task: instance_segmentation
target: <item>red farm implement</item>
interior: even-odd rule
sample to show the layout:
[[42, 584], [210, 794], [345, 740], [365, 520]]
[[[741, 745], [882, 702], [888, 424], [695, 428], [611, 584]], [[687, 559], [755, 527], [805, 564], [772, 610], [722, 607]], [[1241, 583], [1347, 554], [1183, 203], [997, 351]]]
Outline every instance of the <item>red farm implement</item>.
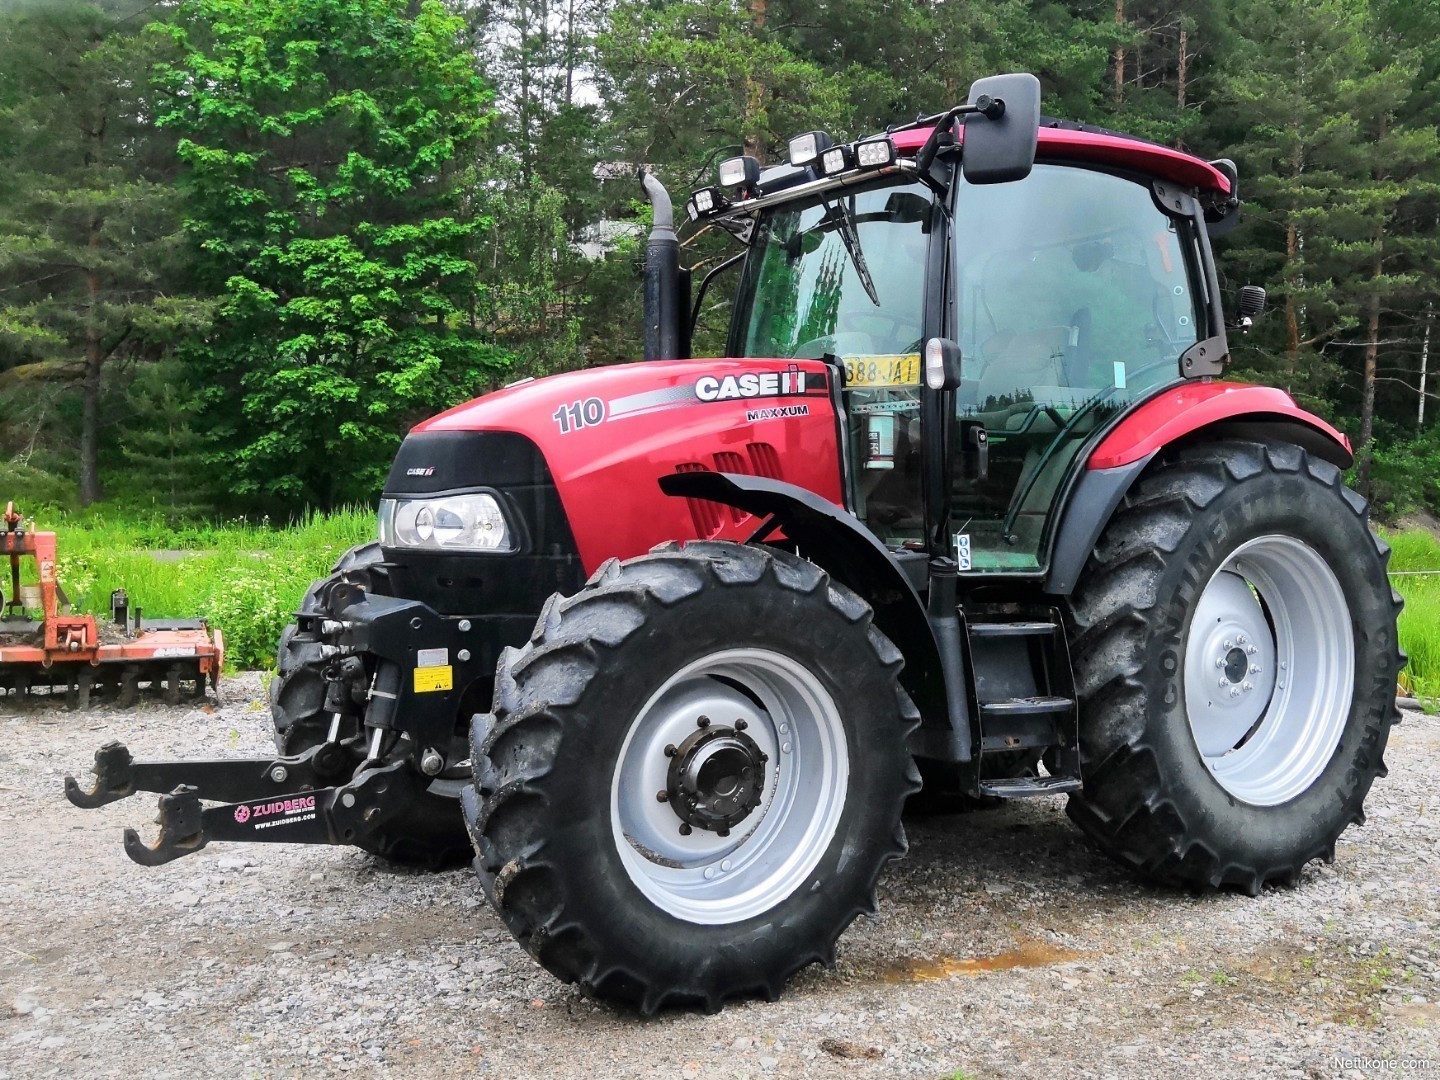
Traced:
[[[26, 522], [10, 502], [7, 506], [0, 535], [0, 555], [9, 556], [10, 588], [0, 613], [0, 692], [22, 696], [36, 690], [63, 691], [71, 707], [87, 707], [94, 693], [112, 693], [118, 706], [129, 707], [137, 701], [143, 686], [162, 691], [167, 703], [178, 704], [186, 687], [196, 697], [204, 696], [206, 681], [217, 687], [224, 653], [221, 632], [209, 628], [204, 620], [143, 621], [138, 607], [132, 620], [124, 592], [118, 590], [112, 597], [113, 624], [100, 624], [92, 615], [62, 613], [62, 593], [56, 575], [57, 534], [25, 529]], [[38, 585], [21, 586], [21, 561], [32, 557], [38, 565]]]

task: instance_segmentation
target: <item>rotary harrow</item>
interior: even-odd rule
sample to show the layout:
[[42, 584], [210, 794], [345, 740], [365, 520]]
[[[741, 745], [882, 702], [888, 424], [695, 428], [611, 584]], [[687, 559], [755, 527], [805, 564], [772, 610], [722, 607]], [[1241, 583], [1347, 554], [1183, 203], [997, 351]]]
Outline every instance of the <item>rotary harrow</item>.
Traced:
[[[223, 636], [203, 619], [145, 620], [138, 606], [132, 614], [125, 591], [119, 589], [110, 597], [113, 622], [101, 624], [92, 615], [69, 613], [56, 573], [57, 534], [26, 529], [26, 521], [10, 502], [1, 521], [0, 555], [10, 558], [10, 588], [0, 601], [0, 695], [25, 696], [35, 692], [64, 693], [69, 707], [86, 709], [95, 695], [105, 695], [121, 708], [134, 706], [144, 689], [159, 693], [168, 704], [178, 704], [184, 695], [203, 698], [207, 681], [217, 691], [223, 655]], [[21, 562], [28, 557], [37, 561], [38, 584], [21, 586]]]

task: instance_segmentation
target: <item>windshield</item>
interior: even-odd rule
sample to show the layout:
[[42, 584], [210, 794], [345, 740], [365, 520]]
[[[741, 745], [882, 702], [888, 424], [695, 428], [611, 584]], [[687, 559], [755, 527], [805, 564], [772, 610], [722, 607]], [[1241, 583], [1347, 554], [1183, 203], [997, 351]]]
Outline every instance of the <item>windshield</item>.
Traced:
[[878, 356], [916, 352], [923, 336], [924, 287], [932, 195], [919, 183], [836, 193], [772, 210], [761, 219], [741, 292], [739, 355], [769, 357]]

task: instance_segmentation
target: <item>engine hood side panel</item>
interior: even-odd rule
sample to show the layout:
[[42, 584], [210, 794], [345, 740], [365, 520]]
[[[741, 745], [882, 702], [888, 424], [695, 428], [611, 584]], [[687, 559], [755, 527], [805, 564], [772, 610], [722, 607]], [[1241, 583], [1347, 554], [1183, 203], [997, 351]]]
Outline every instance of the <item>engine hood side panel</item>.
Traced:
[[678, 472], [713, 471], [765, 476], [801, 486], [835, 503], [843, 503], [838, 431], [831, 393], [832, 370], [817, 360], [707, 359], [621, 365], [563, 374], [516, 385], [454, 408], [417, 426], [412, 433], [504, 431], [523, 435], [539, 448], [553, 478], [587, 573], [609, 557], [634, 557], [667, 540], [698, 538], [742, 539], [754, 529], [755, 519], [740, 511], [699, 500], [666, 497], [659, 489], [658, 478]]

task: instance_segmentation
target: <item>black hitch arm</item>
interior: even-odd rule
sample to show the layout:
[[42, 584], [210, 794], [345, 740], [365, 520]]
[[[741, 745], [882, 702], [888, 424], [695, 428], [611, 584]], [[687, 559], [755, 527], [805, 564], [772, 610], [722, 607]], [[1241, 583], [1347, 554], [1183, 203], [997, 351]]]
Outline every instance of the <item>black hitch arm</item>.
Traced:
[[286, 798], [262, 799], [203, 808], [195, 789], [183, 786], [159, 798], [159, 836], [153, 844], [145, 845], [135, 829], [125, 828], [123, 838], [125, 851], [134, 862], [154, 867], [203, 849], [211, 840], [335, 844], [328, 808], [338, 789], [328, 788], [294, 794]]
[[291, 757], [176, 761], [135, 761], [124, 744], [111, 741], [96, 751], [92, 772], [97, 779], [92, 790], [86, 790], [71, 776], [64, 777], [65, 796], [77, 807], [92, 809], [121, 800], [140, 791], [168, 793], [185, 786], [197, 799], [236, 801], [308, 790], [340, 778], [347, 758], [341, 747], [326, 743]]
[[134, 828], [124, 830], [124, 849], [132, 860], [146, 866], [158, 866], [200, 850], [213, 841], [315, 844], [352, 844], [382, 826], [423, 789], [423, 781], [402, 761], [378, 768], [364, 769], [345, 785], [297, 792], [284, 797], [268, 797], [204, 807], [196, 790], [183, 786], [159, 798], [159, 837], [147, 846]]

